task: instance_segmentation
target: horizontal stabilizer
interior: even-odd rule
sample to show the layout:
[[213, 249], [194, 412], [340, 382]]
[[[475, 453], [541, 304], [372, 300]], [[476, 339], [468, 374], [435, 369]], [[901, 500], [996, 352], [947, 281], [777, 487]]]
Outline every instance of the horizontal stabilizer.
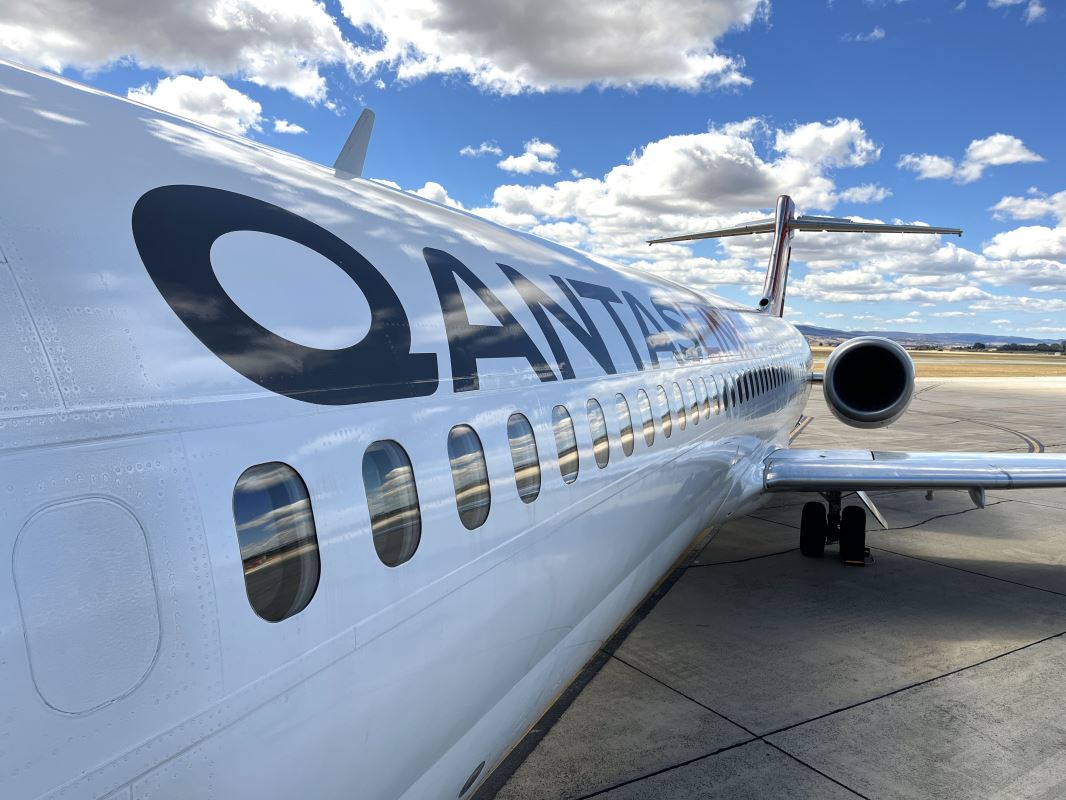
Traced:
[[[791, 231], [807, 231], [849, 233], [902, 233], [962, 235], [962, 230], [957, 228], [939, 227], [930, 226], [857, 222], [844, 218], [808, 216], [797, 216], [789, 221], [788, 226]], [[701, 232], [648, 240], [649, 245], [654, 244], [707, 239], [763, 233], [772, 233], [775, 229], [775, 220], [767, 219], [744, 225]]]
[[688, 234], [648, 240], [649, 245], [654, 244], [703, 239], [718, 238], [751, 234], [774, 232], [775, 219], [766, 219], [745, 225], [719, 229], [693, 234]]

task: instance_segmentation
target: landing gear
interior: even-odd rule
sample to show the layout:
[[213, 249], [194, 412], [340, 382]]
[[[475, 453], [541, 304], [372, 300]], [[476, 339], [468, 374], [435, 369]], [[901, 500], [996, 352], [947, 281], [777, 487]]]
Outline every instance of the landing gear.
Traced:
[[865, 548], [866, 514], [865, 509], [859, 506], [849, 506], [843, 509], [840, 528], [839, 549], [840, 560], [845, 564], [852, 566], [865, 566]]
[[800, 551], [803, 556], [815, 558], [823, 556], [825, 545], [839, 541], [839, 558], [845, 565], [865, 566], [865, 552], [866, 510], [860, 506], [841, 507], [841, 496], [839, 492], [825, 493], [826, 504], [814, 501], [805, 503], [802, 510], [800, 530]]
[[828, 534], [828, 528], [826, 510], [824, 504], [817, 502], [808, 502], [803, 506], [801, 518], [800, 535], [800, 550], [803, 556], [815, 558], [822, 557]]

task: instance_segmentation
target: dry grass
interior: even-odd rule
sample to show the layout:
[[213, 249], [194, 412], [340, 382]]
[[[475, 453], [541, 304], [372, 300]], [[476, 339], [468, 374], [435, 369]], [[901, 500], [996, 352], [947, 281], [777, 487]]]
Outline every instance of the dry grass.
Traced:
[[[1066, 376], [1066, 356], [1060, 356], [1030, 353], [989, 353], [958, 351], [909, 351], [914, 361], [918, 378], [967, 377], [1037, 377]], [[828, 347], [812, 347], [815, 361], [814, 371], [823, 371], [825, 360], [832, 348]]]

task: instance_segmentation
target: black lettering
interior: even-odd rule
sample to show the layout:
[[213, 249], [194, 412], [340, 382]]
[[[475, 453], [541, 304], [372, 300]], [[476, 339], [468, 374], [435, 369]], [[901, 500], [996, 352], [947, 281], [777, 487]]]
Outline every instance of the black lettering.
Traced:
[[[478, 390], [479, 386], [477, 358], [523, 358], [528, 362], [542, 382], [558, 380], [533, 341], [513, 316], [491, 290], [464, 264], [446, 252], [431, 248], [424, 248], [423, 253], [430, 271], [441, 305], [449, 344], [454, 391]], [[470, 287], [502, 325], [496, 326], [471, 324], [457, 282], [457, 277]]]
[[499, 263], [500, 268], [516, 288], [540, 327], [552, 351], [563, 379], [574, 379], [575, 373], [559, 336], [544, 310], [550, 312], [582, 345], [593, 357], [607, 374], [614, 374], [616, 370], [606, 345], [587, 312], [569, 287], [559, 277], [551, 276], [553, 280], [575, 308], [581, 320], [581, 325], [554, 301], [552, 297], [515, 269], [505, 264]]
[[600, 302], [611, 318], [626, 344], [634, 363], [638, 370], [644, 370], [644, 365], [633, 341], [616, 310], [611, 305], [623, 302], [611, 288], [572, 279], [569, 282], [578, 295], [587, 299], [592, 299]]
[[[170, 185], [150, 190], [140, 198], [133, 209], [132, 228], [137, 248], [148, 273], [170, 307], [199, 340], [234, 370], [266, 389], [301, 401], [323, 405], [342, 405], [430, 395], [439, 385], [435, 354], [411, 352], [411, 330], [404, 308], [389, 283], [370, 262], [339, 238], [319, 226], [278, 206], [241, 194], [195, 185]], [[303, 346], [272, 333], [247, 315], [228, 295], [215, 276], [209, 255], [213, 244], [221, 235], [239, 230], [273, 234], [305, 246], [333, 262], [359, 286], [371, 309], [371, 327], [363, 340], [345, 349], [329, 350]]]
[[677, 350], [670, 336], [663, 329], [647, 309], [630, 293], [622, 290], [622, 295], [629, 306], [643, 334], [652, 364], [656, 369], [660, 366], [657, 353], [661, 351], [669, 352], [678, 362], [680, 360]]
[[698, 338], [691, 328], [689, 323], [679, 308], [669, 301], [656, 301], [653, 297], [652, 304], [666, 324], [670, 328], [692, 342], [692, 347], [680, 347], [681, 356], [687, 360], [696, 360], [700, 358]]

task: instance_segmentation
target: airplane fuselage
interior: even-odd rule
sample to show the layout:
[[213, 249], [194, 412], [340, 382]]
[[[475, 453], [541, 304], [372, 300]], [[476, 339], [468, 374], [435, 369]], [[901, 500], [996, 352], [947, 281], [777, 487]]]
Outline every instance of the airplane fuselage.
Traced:
[[789, 323], [367, 181], [339, 179], [318, 165], [54, 78], [0, 65], [4, 178], [0, 207], [0, 541], [12, 564], [11, 581], [0, 582], [0, 678], [5, 688], [0, 796], [13, 798], [454, 797], [477, 786], [702, 531], [760, 501], [765, 454], [784, 446], [808, 395], [809, 347]]

